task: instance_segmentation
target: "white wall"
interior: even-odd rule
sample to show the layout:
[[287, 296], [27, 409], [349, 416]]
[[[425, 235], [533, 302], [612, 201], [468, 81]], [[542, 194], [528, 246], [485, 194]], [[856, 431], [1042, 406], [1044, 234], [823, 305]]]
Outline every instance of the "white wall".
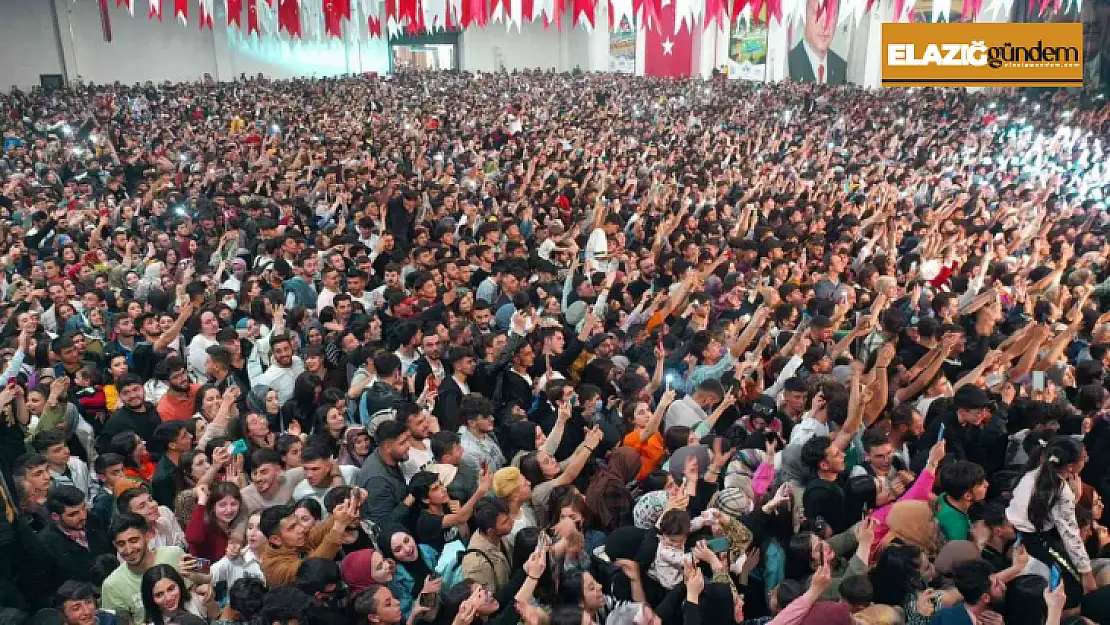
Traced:
[[460, 69], [470, 71], [497, 71], [502, 68], [507, 71], [529, 69], [554, 69], [558, 71], [571, 71], [577, 68], [583, 71], [609, 71], [609, 41], [606, 2], [598, 2], [594, 30], [572, 27], [571, 4], [568, 0], [562, 19], [562, 29], [558, 30], [553, 25], [545, 29], [542, 20], [523, 23], [519, 32], [515, 27], [508, 31], [505, 23], [490, 23], [485, 29], [469, 28], [460, 37]]
[[[573, 68], [567, 66], [565, 30], [557, 30], [553, 25], [545, 30], [542, 21], [523, 23], [519, 33], [514, 29], [508, 32], [505, 23], [489, 23], [486, 28], [470, 28], [464, 31], [460, 38], [460, 59], [461, 69], [469, 71], [497, 71], [502, 68], [508, 71], [516, 69], [555, 69], [562, 72]], [[564, 26], [568, 17], [564, 16]]]
[[0, 89], [9, 90], [13, 84], [22, 88], [39, 84], [39, 74], [63, 74], [62, 62], [58, 47], [49, 1], [37, 0], [0, 0]]
[[116, 81], [128, 84], [150, 80], [191, 81], [200, 80], [206, 72], [215, 75], [215, 53], [213, 36], [209, 30], [199, 30], [199, 6], [191, 4], [190, 24], [186, 27], [172, 17], [172, 0], [164, 3], [164, 21], [148, 20], [146, 14], [146, 2], [136, 1], [136, 16], [132, 17], [125, 9], [116, 7], [116, 2], [109, 2], [113, 41], [104, 41], [98, 3], [94, 0], [53, 0], [56, 4], [63, 40], [71, 39], [74, 51], [72, 80], [78, 78], [90, 83], [108, 83]]
[[[134, 17], [112, 0], [108, 1], [112, 30], [112, 42], [104, 41], [97, 0], [0, 0], [0, 90], [16, 86], [26, 88], [39, 84], [39, 74], [63, 74], [71, 81], [82, 80], [93, 83], [159, 81], [196, 81], [207, 73], [219, 80], [230, 80], [244, 73], [251, 76], [261, 73], [270, 77], [321, 76], [373, 72], [383, 74], [388, 71], [387, 43], [380, 39], [366, 40], [366, 17], [357, 15], [346, 25], [348, 37], [341, 42], [330, 40], [289, 42], [286, 36], [248, 37], [236, 30], [227, 28], [224, 1], [216, 0], [213, 30], [199, 28], [199, 4], [189, 2], [189, 24], [185, 27], [173, 17], [173, 0], [163, 0], [163, 22], [147, 19], [148, 1], [133, 0], [136, 9]], [[355, 40], [353, 29], [360, 29], [360, 40]], [[57, 30], [52, 13], [52, 4], [57, 16]], [[246, 27], [245, 6], [242, 24]]]

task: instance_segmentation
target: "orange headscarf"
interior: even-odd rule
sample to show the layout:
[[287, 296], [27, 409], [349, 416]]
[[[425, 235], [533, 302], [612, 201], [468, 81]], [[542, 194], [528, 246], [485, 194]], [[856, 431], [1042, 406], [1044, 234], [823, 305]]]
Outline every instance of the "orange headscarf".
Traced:
[[886, 520], [889, 530], [882, 540], [883, 547], [889, 544], [896, 539], [905, 544], [917, 546], [930, 556], [935, 554], [939, 543], [937, 526], [934, 517], [934, 511], [928, 502], [922, 501], [899, 501], [894, 504]]

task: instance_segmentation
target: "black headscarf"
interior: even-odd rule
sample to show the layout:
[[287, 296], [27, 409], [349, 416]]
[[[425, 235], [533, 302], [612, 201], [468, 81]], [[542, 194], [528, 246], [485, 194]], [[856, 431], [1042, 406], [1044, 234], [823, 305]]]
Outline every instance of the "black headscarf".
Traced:
[[417, 543], [417, 556], [414, 562], [405, 562], [398, 559], [392, 551], [391, 540], [395, 534], [404, 533], [413, 536], [405, 527], [397, 524], [390, 524], [380, 531], [378, 541], [378, 546], [383, 556], [393, 559], [398, 567], [404, 568], [414, 580], [412, 592], [414, 597], [418, 594], [423, 587], [426, 578], [430, 575], [434, 574], [432, 570], [424, 561], [423, 556]]

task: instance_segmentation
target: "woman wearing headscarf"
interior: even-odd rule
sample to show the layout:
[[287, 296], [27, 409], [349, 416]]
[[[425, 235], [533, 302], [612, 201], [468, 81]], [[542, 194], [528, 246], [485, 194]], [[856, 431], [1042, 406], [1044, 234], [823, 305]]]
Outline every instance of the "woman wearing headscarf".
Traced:
[[888, 532], [881, 541], [884, 547], [893, 543], [912, 545], [920, 548], [930, 559], [937, 554], [941, 545], [941, 537], [932, 506], [926, 501], [899, 501], [893, 505], [886, 521]]
[[879, 550], [889, 543], [886, 539], [889, 529], [888, 519], [895, 506], [905, 502], [927, 502], [935, 484], [937, 466], [946, 453], [946, 443], [942, 440], [934, 444], [929, 453], [926, 466], [910, 488], [896, 501], [876, 509], [871, 516], [875, 521], [875, 543], [871, 556], [873, 562], [877, 555]]
[[345, 431], [341, 445], [338, 460], [339, 464], [360, 467], [369, 455], [371, 450], [371, 442], [365, 426], [351, 426]]
[[418, 545], [415, 539], [401, 526], [395, 525], [386, 528], [379, 535], [378, 545], [384, 557], [391, 559], [396, 563], [396, 569], [388, 586], [393, 595], [400, 603], [403, 617], [407, 619], [420, 593], [439, 593], [441, 582], [434, 574], [438, 553], [426, 545]]
[[373, 549], [360, 549], [347, 554], [340, 562], [341, 576], [353, 595], [373, 585], [386, 585], [392, 581], [395, 570], [396, 564]]
[[641, 469], [641, 457], [638, 451], [630, 447], [620, 446], [611, 451], [607, 460], [596, 472], [586, 491], [586, 498], [588, 507], [594, 515], [594, 526], [607, 532], [625, 524], [635, 504], [628, 484], [634, 480]]

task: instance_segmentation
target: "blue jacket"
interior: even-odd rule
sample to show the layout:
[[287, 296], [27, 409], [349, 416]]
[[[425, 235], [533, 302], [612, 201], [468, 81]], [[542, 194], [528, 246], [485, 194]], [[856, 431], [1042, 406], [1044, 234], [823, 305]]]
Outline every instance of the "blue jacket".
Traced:
[[[404, 567], [398, 562], [392, 581], [387, 586], [400, 604], [402, 613], [402, 619], [406, 622], [412, 610], [415, 601], [420, 589], [415, 588], [415, 581]], [[431, 571], [435, 571], [439, 553], [432, 547], [425, 545], [419, 545], [420, 554], [424, 562]]]
[[314, 310], [317, 308], [317, 301], [318, 295], [314, 287], [305, 281], [299, 276], [294, 277], [284, 281], [282, 285], [283, 291], [287, 297], [287, 305], [289, 295], [293, 295], [295, 305]]

